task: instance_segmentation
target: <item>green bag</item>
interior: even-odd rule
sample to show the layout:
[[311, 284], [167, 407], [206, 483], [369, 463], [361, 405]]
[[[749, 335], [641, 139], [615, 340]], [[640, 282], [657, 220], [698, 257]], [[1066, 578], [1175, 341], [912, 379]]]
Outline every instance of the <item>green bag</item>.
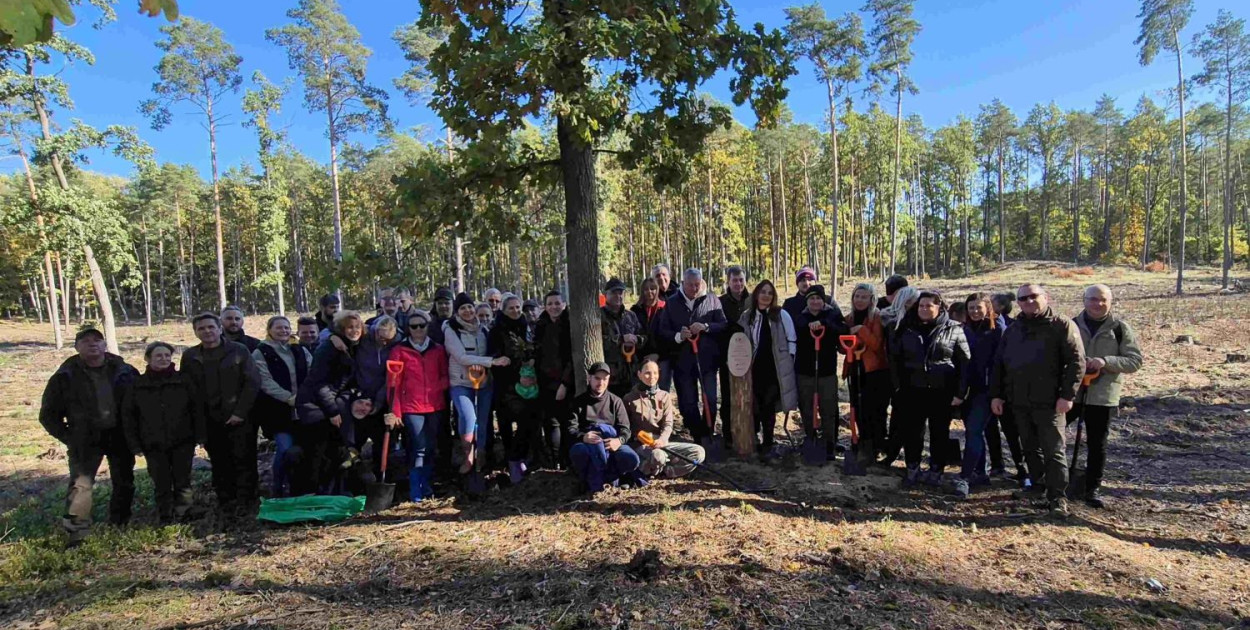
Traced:
[[315, 522], [332, 523], [344, 520], [360, 513], [364, 510], [366, 498], [362, 496], [353, 497], [339, 496], [306, 495], [298, 497], [267, 499], [262, 500], [258, 516], [259, 520], [282, 524], [306, 522]]

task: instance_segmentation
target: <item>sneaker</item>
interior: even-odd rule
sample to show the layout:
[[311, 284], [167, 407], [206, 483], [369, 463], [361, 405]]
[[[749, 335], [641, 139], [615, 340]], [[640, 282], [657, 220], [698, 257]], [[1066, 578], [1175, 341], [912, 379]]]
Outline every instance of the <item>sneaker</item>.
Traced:
[[969, 495], [970, 491], [968, 482], [962, 479], [956, 479], [952, 484], [953, 493], [960, 499], [967, 499]]
[[902, 487], [908, 488], [913, 487], [919, 483], [920, 483], [922, 474], [918, 466], [914, 468], [908, 468], [905, 476], [902, 481]]
[[1066, 519], [1069, 515], [1069, 510], [1066, 498], [1061, 497], [1049, 501], [1047, 505], [1048, 510], [1051, 517], [1059, 519]]
[[1084, 499], [1086, 504], [1092, 508], [1101, 509], [1105, 508], [1105, 503], [1101, 495], [1100, 488], [1094, 487], [1086, 492]]

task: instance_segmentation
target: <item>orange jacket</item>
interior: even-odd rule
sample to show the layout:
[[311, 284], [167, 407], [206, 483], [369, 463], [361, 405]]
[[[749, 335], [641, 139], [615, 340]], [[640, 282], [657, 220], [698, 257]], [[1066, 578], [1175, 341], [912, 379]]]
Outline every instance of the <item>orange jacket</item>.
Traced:
[[[859, 351], [865, 373], [870, 373], [882, 370], [888, 369], [888, 359], [885, 335], [879, 314], [875, 312], [872, 317], [868, 318], [856, 334], [863, 349]], [[844, 362], [843, 376], [849, 379], [850, 371], [850, 357], [847, 357]], [[851, 323], [850, 317], [847, 324]]]

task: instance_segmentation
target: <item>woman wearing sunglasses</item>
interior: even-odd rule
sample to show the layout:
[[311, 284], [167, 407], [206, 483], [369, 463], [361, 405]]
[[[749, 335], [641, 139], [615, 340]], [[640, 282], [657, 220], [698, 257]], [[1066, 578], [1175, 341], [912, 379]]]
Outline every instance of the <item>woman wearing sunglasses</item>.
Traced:
[[408, 316], [408, 338], [391, 350], [390, 360], [404, 365], [391, 405], [387, 423], [402, 422], [409, 475], [409, 498], [416, 503], [433, 495], [431, 481], [433, 473], [439, 423], [443, 421], [447, 407], [447, 391], [449, 387], [448, 360], [444, 347], [429, 337], [429, 329], [432, 318], [428, 312], [418, 309]]

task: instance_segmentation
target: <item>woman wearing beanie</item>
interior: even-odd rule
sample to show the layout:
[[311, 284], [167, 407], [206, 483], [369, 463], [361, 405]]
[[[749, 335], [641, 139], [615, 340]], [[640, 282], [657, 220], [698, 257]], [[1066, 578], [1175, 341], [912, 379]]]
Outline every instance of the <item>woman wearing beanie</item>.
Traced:
[[529, 453], [529, 447], [539, 420], [537, 375], [533, 366], [534, 348], [531, 329], [523, 312], [523, 304], [518, 296], [509, 293], [504, 295], [499, 316], [489, 333], [489, 345], [495, 358], [506, 357], [510, 364], [492, 369], [496, 389], [498, 429], [507, 454], [510, 481], [514, 484], [521, 483], [527, 470], [526, 459]]
[[492, 358], [489, 353], [487, 332], [477, 319], [475, 303], [469, 295], [462, 292], [455, 297], [453, 317], [443, 324], [444, 341], [449, 358], [449, 374], [452, 402], [458, 417], [457, 425], [459, 438], [457, 448], [462, 457], [459, 473], [466, 474], [481, 466], [491, 433], [490, 414], [493, 389], [489, 368], [493, 366], [509, 366], [510, 360], [506, 357]]

